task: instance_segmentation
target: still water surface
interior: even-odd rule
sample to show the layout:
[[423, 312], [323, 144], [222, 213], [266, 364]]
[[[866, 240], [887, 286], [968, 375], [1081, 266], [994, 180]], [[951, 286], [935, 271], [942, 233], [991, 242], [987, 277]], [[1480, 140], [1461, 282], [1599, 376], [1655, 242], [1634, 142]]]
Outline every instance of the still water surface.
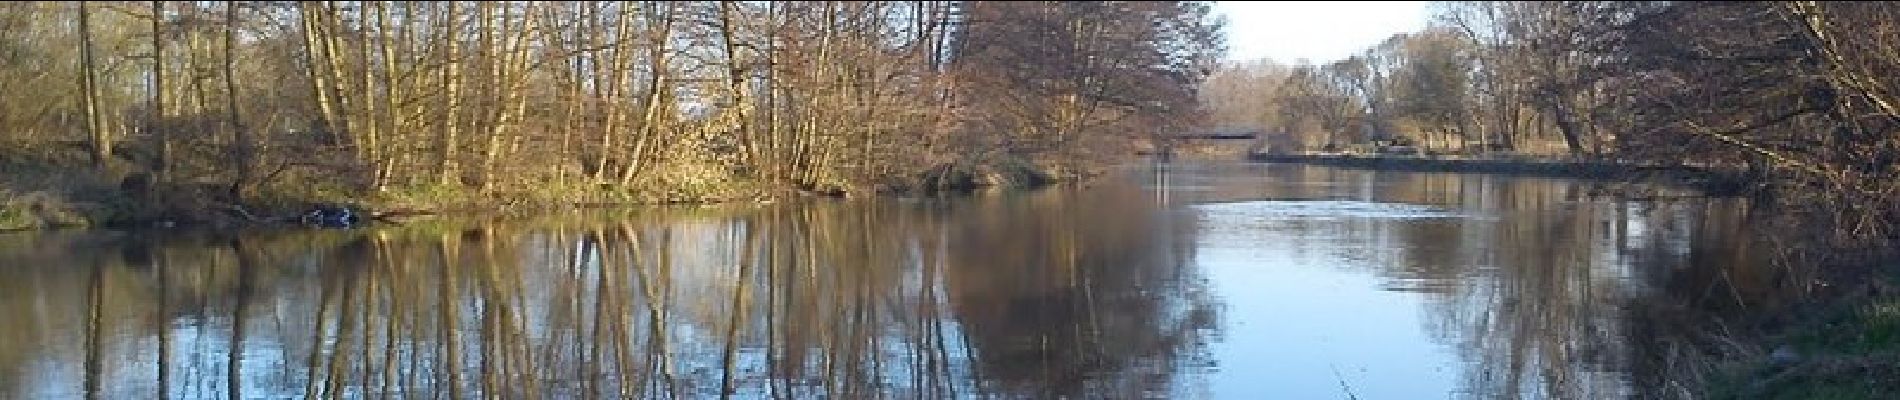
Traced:
[[[1734, 283], [1765, 279], [1748, 273], [1740, 204], [1719, 198], [1640, 204], [1592, 199], [1588, 182], [1491, 176], [1359, 171], [1295, 165], [1180, 164], [1139, 168], [1091, 187], [937, 200], [879, 200], [590, 212], [525, 219], [433, 221], [346, 231], [0, 233], [0, 398], [1050, 398], [1415, 399], [1448, 398], [1614, 398], [1662, 394], [1652, 353], [1669, 339], [1669, 324], [1639, 309], [1663, 299], [1708, 297], [1712, 278]], [[1730, 284], [1724, 298], [1750, 296]]]

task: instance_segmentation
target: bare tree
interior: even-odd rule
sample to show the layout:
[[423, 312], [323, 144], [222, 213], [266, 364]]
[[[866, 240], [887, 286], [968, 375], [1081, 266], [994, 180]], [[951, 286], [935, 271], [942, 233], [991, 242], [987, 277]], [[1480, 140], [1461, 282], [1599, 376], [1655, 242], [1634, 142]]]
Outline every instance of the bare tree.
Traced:
[[90, 138], [91, 160], [96, 168], [104, 169], [112, 156], [113, 140], [101, 114], [94, 51], [90, 7], [83, 2], [76, 4], [78, 17], [77, 29], [80, 49], [80, 75], [79, 79], [82, 95], [84, 126]]

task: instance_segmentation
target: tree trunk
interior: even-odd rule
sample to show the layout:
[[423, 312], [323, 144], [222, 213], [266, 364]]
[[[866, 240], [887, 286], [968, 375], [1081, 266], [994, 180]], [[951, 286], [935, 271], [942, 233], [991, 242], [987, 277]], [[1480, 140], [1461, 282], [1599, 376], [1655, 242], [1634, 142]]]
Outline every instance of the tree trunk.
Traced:
[[318, 10], [319, 18], [316, 23], [320, 27], [318, 37], [327, 76], [325, 80], [330, 86], [326, 88], [335, 103], [335, 115], [330, 118], [341, 125], [332, 127], [340, 130], [335, 137], [350, 140], [346, 144], [360, 156], [362, 143], [358, 136], [360, 118], [351, 118], [353, 102], [347, 91], [347, 81], [341, 60], [342, 56], [337, 45], [338, 31], [341, 27], [337, 17], [335, 4], [331, 1], [325, 1]]
[[[476, 113], [474, 134], [485, 136], [476, 170], [479, 180], [479, 189], [485, 191], [491, 188], [493, 162], [499, 147], [499, 135], [505, 118], [503, 110], [507, 107], [503, 99], [508, 93], [503, 65], [507, 64], [503, 54], [505, 45], [498, 43], [496, 31], [496, 20], [495, 2], [478, 2], [476, 6], [478, 55], [484, 64], [478, 67], [481, 72], [478, 81], [476, 98], [483, 100], [476, 104]], [[499, 28], [505, 30], [510, 27], [504, 21]], [[504, 57], [498, 61], [496, 57]]]
[[[355, 178], [368, 180], [354, 183], [365, 184], [373, 190], [380, 187], [376, 171], [381, 154], [381, 126], [382, 119], [378, 113], [374, 84], [373, 60], [369, 34], [373, 29], [371, 10], [360, 10], [357, 22], [358, 31], [364, 36], [357, 42], [357, 52], [360, 60], [357, 93], [358, 100], [363, 106], [363, 112], [359, 117], [363, 122], [359, 124], [362, 140], [357, 145], [358, 151], [357, 168]], [[373, 3], [377, 9], [381, 9], [383, 5], [379, 2]], [[378, 36], [386, 35], [386, 31], [377, 31]]]
[[607, 70], [596, 79], [603, 77], [607, 80], [603, 86], [598, 80], [595, 85], [606, 87], [603, 96], [599, 98], [603, 103], [605, 117], [601, 128], [600, 149], [594, 178], [599, 182], [605, 182], [613, 176], [610, 161], [617, 154], [615, 138], [620, 135], [625, 124], [626, 114], [621, 101], [626, 92], [628, 70], [631, 66], [632, 50], [627, 44], [631, 42], [632, 37], [631, 33], [634, 16], [629, 3], [622, 3], [614, 16], [615, 20], [613, 54], [607, 65]]
[[89, 7], [82, 1], [78, 6], [78, 29], [81, 51], [80, 83], [82, 94], [83, 115], [91, 147], [90, 157], [95, 168], [105, 169], [111, 156], [113, 143], [109, 133], [105, 128], [99, 113], [99, 102], [95, 71], [96, 67], [93, 51]]
[[447, 15], [445, 21], [447, 32], [444, 36], [447, 62], [444, 68], [445, 101], [443, 126], [438, 145], [438, 184], [449, 185], [458, 183], [456, 165], [458, 138], [458, 118], [461, 112], [460, 85], [461, 76], [459, 60], [461, 56], [458, 45], [460, 39], [457, 35], [459, 25], [455, 2], [448, 2], [447, 7]]
[[[498, 175], [495, 170], [497, 160], [507, 151], [503, 144], [508, 142], [514, 127], [518, 125], [526, 112], [525, 87], [529, 77], [529, 34], [535, 30], [536, 26], [528, 11], [523, 11], [518, 25], [511, 25], [507, 19], [502, 22], [502, 32], [518, 32], [512, 39], [504, 38], [503, 56], [493, 69], [495, 73], [495, 83], [499, 91], [497, 108], [489, 137], [485, 147], [482, 169], [482, 190], [491, 189]], [[502, 17], [507, 18], [505, 10]]]
[[237, 177], [229, 188], [229, 196], [235, 201], [242, 202], [244, 186], [253, 184], [255, 162], [255, 145], [251, 136], [242, 121], [238, 98], [238, 88], [235, 75], [236, 43], [236, 26], [238, 13], [237, 2], [227, 2], [224, 31], [224, 44], [226, 51], [223, 67], [225, 78], [227, 93], [229, 123], [234, 136]]
[[1578, 157], [1585, 155], [1586, 151], [1581, 139], [1582, 132], [1570, 111], [1568, 100], [1558, 93], [1546, 93], [1547, 98], [1544, 102], [1547, 110], [1553, 118], [1565, 142], [1571, 156]]
[[648, 54], [650, 74], [647, 84], [648, 93], [644, 102], [640, 134], [636, 138], [630, 159], [623, 168], [620, 180], [622, 185], [629, 184], [636, 173], [647, 161], [647, 154], [661, 132], [658, 127], [662, 122], [661, 110], [665, 108], [663, 102], [670, 101], [670, 96], [664, 96], [666, 90], [663, 86], [671, 84], [666, 79], [668, 68], [669, 43], [671, 38], [671, 27], [673, 23], [674, 5], [670, 3], [661, 3], [654, 6], [664, 7], [657, 31], [654, 35], [655, 41]]
[[336, 120], [337, 112], [327, 75], [323, 70], [328, 63], [322, 60], [323, 46], [320, 37], [320, 13], [311, 2], [299, 3], [300, 19], [305, 49], [304, 53], [310, 84], [311, 96], [318, 107], [319, 115], [317, 129], [332, 139], [332, 143], [341, 143], [339, 131], [343, 122]]
[[168, 128], [164, 126], [169, 115], [166, 106], [166, 80], [164, 18], [164, 1], [151, 1], [152, 12], [153, 80], [153, 90], [151, 94], [153, 109], [147, 128], [150, 133], [158, 137], [159, 145], [151, 167], [154, 171], [154, 181], [161, 184], [171, 182], [171, 167], [172, 139]]
[[[407, 127], [403, 116], [404, 110], [398, 109], [398, 100], [403, 94], [396, 78], [398, 74], [396, 67], [395, 55], [392, 50], [390, 33], [393, 26], [390, 21], [388, 3], [377, 2], [376, 15], [381, 40], [379, 45], [384, 73], [382, 85], [384, 86], [383, 109], [385, 122], [392, 137], [388, 144], [380, 144], [390, 147], [389, 151], [378, 151], [372, 161], [376, 170], [373, 174], [372, 191], [380, 192], [386, 189], [394, 173], [395, 162], [398, 155], [407, 153], [402, 148], [410, 141], [398, 141], [397, 132], [405, 132]], [[395, 39], [406, 44], [407, 26], [404, 35]]]
[[731, 96], [734, 125], [734, 134], [740, 147], [741, 165], [756, 165], [758, 151], [751, 135], [747, 100], [744, 89], [745, 79], [743, 67], [739, 64], [737, 28], [733, 19], [734, 6], [732, 1], [721, 1], [718, 10], [718, 20], [722, 46], [727, 63], [727, 74], [729, 96]]

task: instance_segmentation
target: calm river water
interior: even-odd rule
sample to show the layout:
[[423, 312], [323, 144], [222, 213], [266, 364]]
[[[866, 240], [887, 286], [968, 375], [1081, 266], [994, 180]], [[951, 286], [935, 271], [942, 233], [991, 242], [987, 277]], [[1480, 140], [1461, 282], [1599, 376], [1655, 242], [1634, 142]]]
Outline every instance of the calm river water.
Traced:
[[1736, 200], [1706, 199], [1642, 203], [1593, 199], [1585, 182], [1493, 176], [1360, 171], [1296, 165], [1178, 164], [1137, 168], [1089, 187], [933, 200], [884, 199], [753, 206], [658, 208], [488, 220], [442, 220], [351, 230], [0, 233], [0, 398], [903, 398], [1435, 399], [1440, 398], [1615, 398], [1667, 394], [1657, 358], [1694, 319], [1681, 305], [1756, 297], [1749, 282], [1765, 280], [1741, 234], [1745, 211]]

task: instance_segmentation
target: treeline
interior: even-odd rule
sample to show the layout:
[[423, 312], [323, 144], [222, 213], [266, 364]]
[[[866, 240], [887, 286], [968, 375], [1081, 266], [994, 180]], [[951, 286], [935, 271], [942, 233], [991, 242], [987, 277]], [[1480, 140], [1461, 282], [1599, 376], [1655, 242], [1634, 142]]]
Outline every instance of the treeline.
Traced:
[[1095, 161], [1132, 152], [1126, 147], [1149, 132], [1188, 122], [1196, 88], [1221, 52], [1219, 27], [1206, 2], [669, 2], [185, 2], [23, 2], [0, 5], [0, 106], [0, 135], [14, 164], [59, 163], [58, 154], [80, 155], [106, 177], [135, 177], [140, 188], [210, 187], [233, 202], [290, 190], [346, 196], [420, 192], [509, 193], [574, 189], [607, 194], [662, 191], [687, 198], [737, 186], [850, 194], [954, 183], [953, 178], [1006, 180], [1005, 171], [1063, 176], [1088, 173]]
[[1206, 96], [1218, 124], [1262, 129], [1282, 139], [1273, 150], [1370, 150], [1395, 144], [1416, 146], [1432, 154], [1514, 153], [1742, 169], [1753, 173], [1770, 214], [1795, 218], [1814, 229], [1787, 229], [1788, 235], [1826, 242], [1827, 254], [1810, 262], [1846, 255], [1859, 259], [1890, 255], [1900, 237], [1900, 115], [1900, 21], [1900, 5], [1878, 2], [1661, 2], [1565, 1], [1561, 2], [1440, 2], [1432, 5], [1433, 22], [1423, 31], [1398, 35], [1351, 58], [1322, 65], [1260, 63], [1230, 66], [1210, 79]]

